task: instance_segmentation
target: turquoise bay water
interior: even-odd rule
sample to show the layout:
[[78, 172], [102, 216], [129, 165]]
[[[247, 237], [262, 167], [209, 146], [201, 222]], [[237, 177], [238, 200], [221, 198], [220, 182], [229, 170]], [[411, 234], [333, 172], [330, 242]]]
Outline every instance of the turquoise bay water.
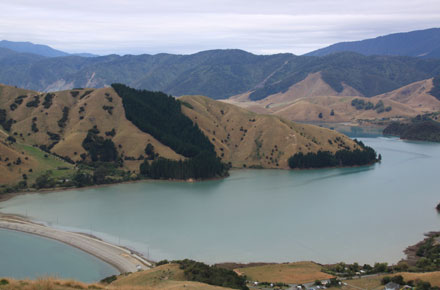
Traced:
[[258, 261], [287, 261], [312, 260], [323, 263], [346, 262], [373, 263], [377, 261], [396, 262], [403, 257], [403, 249], [423, 239], [423, 233], [433, 230], [439, 230], [440, 218], [434, 208], [440, 200], [438, 170], [440, 162], [440, 144], [405, 142], [394, 138], [375, 137], [361, 139], [382, 154], [383, 162], [372, 166], [355, 168], [297, 171], [273, 170], [244, 170], [232, 171], [230, 177], [223, 180], [188, 183], [150, 181], [97, 188], [40, 194], [21, 195], [0, 204], [0, 212], [21, 214], [57, 227], [91, 233], [108, 241], [134, 248], [153, 260], [190, 258], [210, 263], [229, 261], [243, 262]]
[[34, 279], [38, 277], [50, 276], [60, 278], [71, 278], [87, 282], [94, 282], [111, 275], [118, 273], [116, 269], [94, 257], [82, 251], [59, 242], [41, 237], [14, 231], [0, 229], [0, 277], [12, 277], [20, 279], [29, 278]]

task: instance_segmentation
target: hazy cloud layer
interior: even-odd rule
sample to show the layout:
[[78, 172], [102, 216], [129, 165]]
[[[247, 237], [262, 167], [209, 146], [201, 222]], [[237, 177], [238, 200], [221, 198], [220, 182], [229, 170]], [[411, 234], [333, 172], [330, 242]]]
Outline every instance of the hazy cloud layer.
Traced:
[[116, 53], [121, 54], [157, 53], [161, 52], [178, 53], [190, 53], [207, 49], [224, 48], [238, 48], [260, 54], [283, 52], [290, 52], [300, 54], [340, 41], [358, 40], [396, 32], [401, 32], [440, 26], [440, 0], [371, 0], [367, 1], [349, 0], [274, 0], [270, 1], [250, 0], [235, 1], [227, 0], [163, 0], [159, 1], [123, 0], [78, 0], [74, 1], [48, 0], [5, 0], [0, 2], [0, 38], [15, 41], [28, 41], [50, 45], [55, 48], [70, 52], [88, 52], [102, 54]]

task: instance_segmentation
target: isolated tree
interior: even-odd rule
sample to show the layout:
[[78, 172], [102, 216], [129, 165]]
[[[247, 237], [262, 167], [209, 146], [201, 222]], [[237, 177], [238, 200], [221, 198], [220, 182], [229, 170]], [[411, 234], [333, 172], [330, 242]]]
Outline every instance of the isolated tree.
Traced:
[[148, 157], [150, 157], [147, 159], [153, 160], [155, 156], [154, 147], [151, 143], [148, 143], [145, 149], [145, 152]]

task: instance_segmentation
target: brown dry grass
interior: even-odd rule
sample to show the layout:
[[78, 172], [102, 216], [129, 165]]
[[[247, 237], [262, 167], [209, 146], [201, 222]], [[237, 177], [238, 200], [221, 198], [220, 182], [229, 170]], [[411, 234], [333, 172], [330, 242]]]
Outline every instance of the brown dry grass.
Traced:
[[[97, 126], [102, 136], [114, 128], [116, 134], [112, 139], [121, 155], [135, 158], [136, 160], [124, 162], [125, 169], [138, 171], [141, 161], [137, 159], [143, 153], [147, 143], [152, 143], [156, 151], [160, 156], [171, 159], [179, 159], [183, 157], [149, 135], [143, 132], [126, 119], [121, 99], [112, 88], [78, 90], [78, 96], [72, 96], [71, 91], [55, 92], [51, 107], [45, 110], [42, 105], [45, 94], [22, 90], [6, 86], [0, 86], [0, 108], [8, 109], [8, 116], [17, 122], [12, 125], [11, 133], [16, 133], [18, 143], [48, 145], [52, 143], [47, 132], [59, 134], [61, 139], [51, 151], [63, 156], [67, 156], [75, 161], [80, 160], [80, 155], [85, 152], [81, 144], [90, 128]], [[333, 142], [339, 137], [350, 149], [357, 146], [351, 139], [333, 131], [313, 126], [296, 124], [276, 116], [257, 114], [235, 106], [200, 96], [185, 96], [180, 99], [192, 105], [194, 110], [182, 105], [183, 113], [193, 120], [213, 143], [218, 154], [226, 162], [231, 162], [234, 167], [288, 168], [287, 159], [297, 152], [314, 152], [322, 150], [336, 151], [341, 148]], [[69, 108], [68, 120], [64, 129], [58, 126], [64, 106]], [[9, 110], [16, 97], [25, 93], [28, 97], [13, 111]], [[37, 108], [25, 106], [36, 95], [40, 95], [40, 104]], [[18, 182], [20, 175], [6, 172], [9, 180]], [[34, 119], [39, 131], [32, 132], [31, 127]], [[113, 106], [112, 114], [103, 109], [104, 106]], [[86, 92], [90, 93], [81, 99]], [[2, 134], [5, 139], [8, 134]]]
[[[410, 273], [406, 272], [398, 273], [391, 275], [380, 275], [368, 277], [364, 277], [359, 279], [346, 280], [344, 281], [347, 285], [340, 288], [334, 288], [335, 289], [350, 290], [357, 289], [376, 290], [383, 289], [383, 285], [381, 283], [382, 277], [389, 276], [402, 275], [405, 281], [416, 280], [418, 279], [423, 281], [430, 282], [432, 286], [440, 286], [440, 271], [435, 272], [417, 273]], [[332, 290], [332, 288], [328, 289]]]
[[25, 280], [5, 279], [9, 283], [6, 285], [1, 285], [0, 289], [5, 290], [60, 290], [83, 289], [104, 289], [104, 286], [96, 283], [89, 284], [76, 281], [72, 280], [60, 280], [55, 278], [49, 277], [45, 277], [43, 278], [39, 278], [35, 280]]
[[347, 285], [342, 287], [342, 289], [358, 289], [360, 288], [368, 290], [381, 289], [384, 287], [381, 283], [381, 281], [384, 276], [380, 275], [378, 276], [364, 277], [360, 279], [344, 280], [343, 282], [347, 284]]
[[323, 280], [332, 278], [334, 276], [321, 272], [321, 266], [312, 262], [295, 262], [297, 263], [280, 264], [276, 264], [252, 267], [244, 268], [240, 268], [235, 270], [237, 273], [246, 275], [250, 280], [264, 282], [279, 282], [297, 284], [312, 282], [316, 280]]
[[229, 289], [222, 287], [214, 286], [202, 283], [189, 281], [185, 281], [184, 272], [180, 269], [178, 264], [166, 264], [149, 270], [135, 273], [125, 276], [123, 275], [119, 276], [117, 280], [110, 284], [110, 289], [128, 289], [125, 287], [138, 287], [132, 289], [161, 289], [165, 290], [178, 289], [213, 289], [211, 290], [220, 289]]
[[[413, 117], [419, 114], [433, 112], [440, 110], [440, 101], [428, 93], [432, 87], [432, 79], [425, 80], [413, 83], [388, 93], [376, 96], [372, 98], [363, 98], [361, 94], [350, 86], [343, 84], [344, 90], [340, 93], [336, 92], [327, 84], [323, 81], [319, 72], [310, 75], [302, 81], [292, 86], [285, 92], [271, 95], [260, 101], [253, 102], [248, 99], [249, 92], [244, 94], [231, 97], [227, 102], [243, 107], [256, 112], [264, 112], [278, 115], [293, 121], [322, 122], [347, 122], [362, 119], [374, 120], [384, 118], [407, 117]], [[355, 97], [376, 103], [380, 100], [384, 101], [385, 106], [392, 106], [392, 111], [378, 114], [373, 110], [364, 111], [358, 110], [351, 106], [351, 102]], [[319, 118], [319, 113], [323, 113], [323, 117]], [[333, 109], [334, 115], [329, 115]]]
[[427, 112], [440, 110], [440, 101], [436, 99], [436, 98], [429, 94], [433, 86], [433, 79], [428, 79], [426, 80], [418, 81], [388, 93], [387, 93], [374, 97], [380, 99], [387, 99], [407, 105], [416, 110], [422, 112], [427, 111]]
[[[227, 103], [217, 101], [201, 96], [185, 96], [180, 99], [192, 105], [193, 109], [183, 106], [183, 112], [197, 124], [214, 145], [218, 154], [224, 162], [231, 162], [233, 166], [239, 168], [243, 167], [258, 166], [265, 168], [288, 168], [287, 159], [297, 152], [316, 152], [320, 150], [328, 150], [334, 152], [340, 149], [333, 141], [338, 137], [349, 147], [353, 149], [357, 146], [350, 138], [331, 130], [315, 126], [293, 123], [277, 116], [257, 114]], [[327, 141], [331, 140], [332, 144]]]
[[423, 281], [430, 282], [432, 286], [436, 286], [440, 287], [440, 271], [434, 271], [436, 272], [416, 273], [409, 273], [405, 272], [403, 273], [399, 273], [396, 275], [401, 275], [403, 276], [405, 281], [413, 280], [417, 280], [418, 279]]
[[[51, 150], [60, 155], [69, 157], [75, 161], [80, 159], [80, 155], [85, 152], [82, 146], [82, 142], [87, 134], [87, 131], [96, 125], [103, 137], [105, 133], [115, 128], [116, 135], [112, 138], [120, 154], [137, 158], [143, 154], [147, 143], [152, 143], [157, 153], [162, 156], [171, 159], [181, 159], [181, 156], [168, 147], [162, 144], [150, 135], [141, 131], [126, 119], [121, 99], [112, 88], [78, 90], [78, 96], [73, 97], [70, 91], [54, 92], [51, 108], [45, 109], [42, 105], [45, 94], [33, 91], [23, 90], [8, 86], [0, 85], [0, 108], [7, 110], [7, 117], [16, 120], [11, 129], [11, 134], [17, 133], [17, 141], [26, 144], [48, 145], [52, 143], [47, 131], [61, 135], [61, 141]], [[57, 123], [62, 117], [62, 111], [64, 107], [69, 107], [69, 113], [65, 128], [60, 128]], [[9, 109], [16, 97], [21, 95], [27, 95], [22, 104], [13, 111]], [[40, 103], [38, 107], [27, 107], [26, 104], [36, 95], [40, 95]], [[126, 169], [137, 171], [141, 161], [126, 162]], [[34, 117], [36, 119], [38, 133], [31, 130]], [[102, 108], [106, 106], [113, 106], [112, 114]], [[81, 99], [80, 97], [87, 91], [92, 92]], [[1, 137], [7, 138], [6, 132], [2, 132]], [[15, 180], [17, 176], [11, 176], [11, 180]]]
[[[0, 158], [1, 156], [0, 165], [0, 184], [6, 185], [7, 184], [15, 183], [15, 181], [22, 179], [23, 174], [29, 174], [29, 169], [38, 167], [37, 160], [30, 155], [23, 151], [19, 151], [13, 146], [7, 144], [0, 141]], [[20, 165], [15, 165], [14, 163], [19, 157], [22, 162]]]
[[137, 286], [154, 286], [171, 280], [176, 281], [184, 281], [185, 279], [183, 270], [180, 269], [178, 264], [165, 264], [167, 265], [162, 265], [149, 270], [135, 273], [125, 276], [123, 275], [119, 276], [117, 280], [111, 283], [112, 286], [122, 286], [126, 285]]
[[84, 283], [73, 280], [61, 280], [49, 277], [45, 278], [41, 278], [34, 280], [23, 280], [7, 279], [10, 284], [1, 286], [0, 289], [9, 290], [59, 290], [82, 289], [104, 289], [127, 290], [135, 289], [144, 290], [151, 290], [155, 289], [166, 290], [174, 290], [187, 289], [200, 290], [204, 289], [213, 290], [231, 289], [229, 288], [219, 287], [197, 282], [185, 281], [183, 271], [179, 269], [179, 265], [175, 264], [170, 264], [161, 266], [145, 271], [138, 272], [127, 275], [120, 275], [116, 281], [108, 285], [97, 283]]

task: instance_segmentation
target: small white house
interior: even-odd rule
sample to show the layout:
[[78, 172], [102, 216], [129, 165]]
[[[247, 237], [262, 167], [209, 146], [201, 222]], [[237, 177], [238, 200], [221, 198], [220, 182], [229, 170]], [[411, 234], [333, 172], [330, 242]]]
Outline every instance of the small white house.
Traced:
[[385, 285], [385, 290], [398, 290], [400, 289], [400, 285], [396, 283], [392, 282], [390, 282]]

